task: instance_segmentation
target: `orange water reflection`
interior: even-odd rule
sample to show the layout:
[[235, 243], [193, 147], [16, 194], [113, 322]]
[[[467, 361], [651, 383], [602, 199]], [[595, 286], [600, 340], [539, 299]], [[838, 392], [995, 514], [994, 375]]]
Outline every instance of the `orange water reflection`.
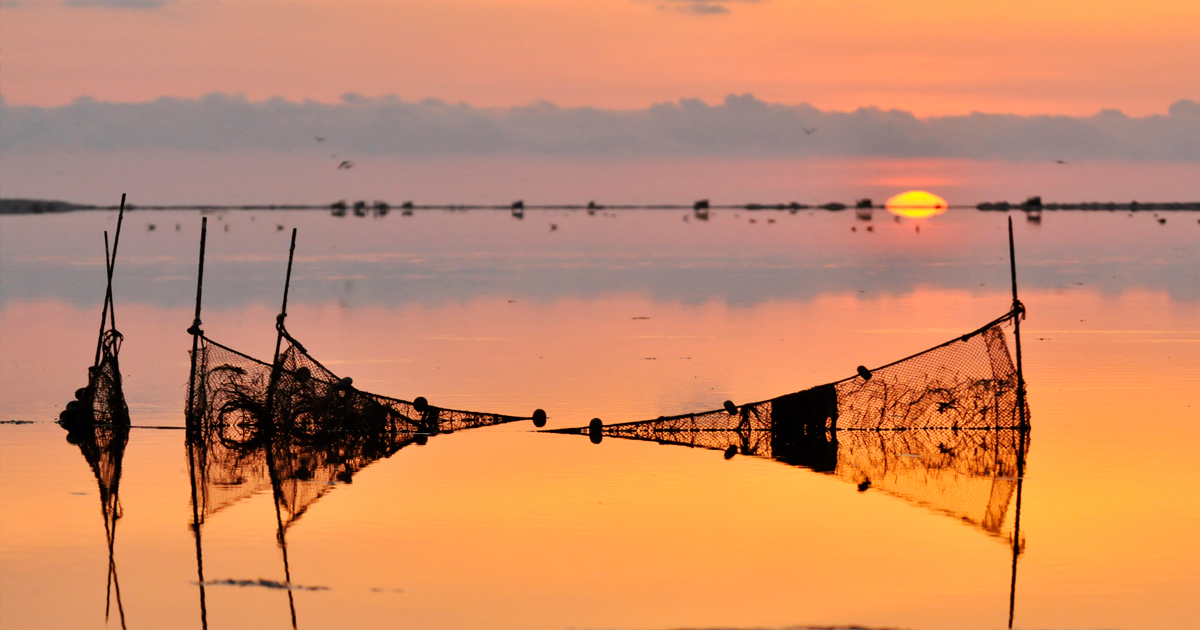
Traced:
[[[881, 492], [861, 492], [840, 479], [748, 456], [725, 461], [719, 452], [610, 440], [597, 447], [578, 437], [536, 434], [514, 424], [438, 436], [371, 463], [325, 493], [286, 531], [292, 581], [329, 590], [293, 593], [300, 627], [602, 627], [763, 626], [834, 623], [931, 628], [1001, 628], [1008, 612], [1009, 547], [979, 529]], [[390, 303], [304, 298], [303, 286], [319, 281], [301, 262], [288, 326], [315, 356], [365, 390], [455, 407], [518, 414], [545, 407], [552, 428], [584, 423], [595, 415], [612, 422], [719, 407], [723, 400], [757, 400], [849, 376], [858, 364], [879, 365], [974, 329], [1008, 306], [1007, 287], [918, 286], [892, 292], [854, 289], [751, 301], [662, 299], [635, 290], [539, 297], [482, 291], [467, 299]], [[1070, 284], [1072, 266], [1030, 253], [1031, 263], [1064, 269], [1064, 282], [1025, 289], [1024, 359], [1035, 423], [1021, 520], [1026, 543], [1017, 583], [1017, 625], [1188, 628], [1196, 616], [1198, 502], [1191, 501], [1200, 472], [1200, 429], [1195, 422], [1200, 384], [1200, 302], [1134, 283], [1117, 292]], [[58, 426], [0, 425], [0, 588], [5, 628], [101, 627], [108, 560], [93, 471]], [[124, 455], [117, 561], [129, 627], [197, 627], [199, 619], [185, 449], [182, 431], [134, 429]], [[96, 309], [49, 298], [8, 299], [0, 310], [1, 419], [50, 420], [77, 385], [94, 350]], [[134, 424], [180, 426], [187, 375], [189, 308], [119, 302], [127, 392]], [[283, 579], [272, 494], [264, 491], [228, 507], [203, 524], [205, 579]], [[206, 589], [209, 627], [287, 627], [290, 618], [285, 592], [265, 588], [214, 585]], [[263, 358], [273, 349], [275, 307], [259, 302], [222, 306], [216, 280], [203, 326], [215, 339]], [[953, 212], [920, 237], [955, 246]], [[627, 238], [648, 240], [654, 220], [638, 218]], [[898, 228], [895, 239], [878, 243], [899, 261], [907, 255]], [[784, 250], [791, 236], [775, 232], [764, 249]], [[849, 240], [849, 229], [838, 225], [817, 235]], [[937, 261], [910, 262], [934, 277]], [[329, 258], [322, 274], [344, 276]], [[752, 240], [731, 227], [721, 238]], [[892, 238], [882, 224], [872, 236]]]
[[[502, 622], [527, 627], [732, 624], [781, 625], [814, 618], [931, 627], [995, 627], [1003, 622], [1007, 594], [1008, 550], [977, 531], [881, 494], [860, 494], [847, 484], [779, 464], [638, 443], [590, 445], [586, 440], [526, 433], [523, 427], [500, 427], [446, 436], [377, 462], [321, 498], [287, 535], [294, 582], [332, 590], [296, 593], [299, 623], [316, 627], [353, 621], [361, 626], [474, 627]], [[970, 326], [1005, 297], [926, 291], [897, 298], [830, 296], [809, 304], [766, 304], [750, 309], [659, 304], [632, 296], [595, 302], [568, 300], [502, 313], [490, 300], [433, 308], [340, 310], [330, 305], [299, 306], [293, 315], [309, 346], [367, 389], [393, 394], [420, 393], [442, 404], [517, 411], [544, 404], [555, 427], [596, 415], [615, 420], [712, 406], [716, 400], [761, 397], [841, 376], [853, 362], [872, 364], [922, 348]], [[1136, 293], [1116, 300], [1081, 292], [1030, 294], [1026, 362], [1037, 419], [1023, 525], [1028, 541], [1018, 585], [1018, 619], [1049, 625], [1153, 618], [1156, 627], [1184, 627], [1193, 611], [1185, 595], [1198, 557], [1192, 545], [1197, 504], [1178, 500], [1190, 493], [1200, 436], [1191, 419], [1200, 364], [1195, 308]], [[103, 536], [93, 498], [70, 495], [87, 489], [90, 471], [55, 426], [3, 427], [5, 597], [11, 624], [73, 627], [100, 618], [105, 568]], [[185, 476], [178, 432], [143, 432], [132, 435], [126, 457], [119, 561], [126, 609], [133, 620], [168, 626], [196, 613]], [[227, 509], [205, 525], [205, 568], [210, 579], [282, 579], [269, 492]], [[211, 626], [287, 622], [284, 594], [265, 589], [214, 586], [207, 590]], [[171, 421], [178, 413], [139, 404], [139, 391], [179, 391], [182, 344], [140, 344], [138, 363], [163, 366], [127, 378], [135, 420]], [[92, 314], [48, 303], [6, 308], [5, 324], [49, 316], [90, 322]], [[131, 307], [124, 310], [128, 328], [153, 329], [186, 314]], [[1135, 605], [1086, 597], [1118, 586], [1157, 585]], [[52, 610], [36, 603], [51, 584], [94, 595]], [[232, 321], [271, 321], [267, 310], [212, 313], [207, 326], [214, 335]], [[1086, 330], [1076, 321], [1093, 317], [1137, 324], [1120, 329]], [[35, 342], [8, 338], [6, 353], [34, 354]], [[7, 404], [22, 405], [11, 371], [6, 371]], [[1081, 597], [1089, 604], [1066, 615], [1060, 602]], [[1137, 543], [1147, 525], [1156, 531], [1153, 545]], [[956, 612], [944, 612], [945, 593], [956, 593]], [[799, 323], [822, 336], [788, 334]], [[56, 568], [65, 562], [80, 568], [64, 576]], [[353, 330], [381, 331], [367, 341]]]

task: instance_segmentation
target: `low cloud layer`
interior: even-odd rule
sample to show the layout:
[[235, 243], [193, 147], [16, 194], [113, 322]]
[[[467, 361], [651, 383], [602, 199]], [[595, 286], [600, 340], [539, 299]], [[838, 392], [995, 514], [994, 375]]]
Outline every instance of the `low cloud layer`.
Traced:
[[152, 9], [161, 7], [166, 4], [166, 0], [63, 0], [63, 5], [69, 7], [92, 7], [122, 9]]
[[395, 97], [367, 98], [347, 94], [339, 104], [277, 100], [258, 102], [215, 93], [198, 99], [164, 98], [144, 103], [105, 103], [84, 98], [60, 107], [11, 106], [0, 101], [0, 151], [60, 149], [103, 150], [132, 149], [311, 151], [353, 151], [363, 154], [411, 156], [521, 154], [611, 157], [644, 156], [795, 157], [932, 157], [1017, 160], [1123, 160], [1200, 161], [1200, 103], [1183, 99], [1170, 106], [1168, 114], [1133, 118], [1111, 109], [1087, 117], [984, 114], [919, 118], [906, 111], [863, 108], [849, 112], [823, 111], [809, 105], [772, 105], [749, 95], [732, 95], [713, 107], [693, 98], [629, 111], [560, 107], [546, 103], [514, 108], [481, 108], [432, 100], [406, 102]]
[[722, 15], [730, 13], [730, 5], [734, 4], [759, 2], [762, 0], [662, 0], [658, 5], [659, 10], [680, 12], [695, 15]]

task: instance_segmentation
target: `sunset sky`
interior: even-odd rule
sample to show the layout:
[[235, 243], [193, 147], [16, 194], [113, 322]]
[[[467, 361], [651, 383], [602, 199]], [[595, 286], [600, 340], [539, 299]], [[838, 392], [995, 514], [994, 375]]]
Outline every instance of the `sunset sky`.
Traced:
[[949, 0], [489, 0], [3, 0], [3, 97], [9, 105], [58, 106], [84, 95], [100, 100], [134, 102], [165, 96], [194, 97], [214, 92], [243, 95], [254, 102], [276, 96], [334, 103], [343, 93], [394, 94], [411, 101], [429, 97], [481, 107], [522, 105], [546, 99], [560, 105], [628, 109], [693, 96], [714, 104], [730, 93], [751, 93], [764, 101], [845, 110], [867, 105], [902, 108], [920, 116], [988, 112], [1088, 115], [1109, 107], [1137, 116], [1164, 112], [1177, 99], [1200, 97], [1200, 4], [1194, 0], [1096, 0], [976, 2]]

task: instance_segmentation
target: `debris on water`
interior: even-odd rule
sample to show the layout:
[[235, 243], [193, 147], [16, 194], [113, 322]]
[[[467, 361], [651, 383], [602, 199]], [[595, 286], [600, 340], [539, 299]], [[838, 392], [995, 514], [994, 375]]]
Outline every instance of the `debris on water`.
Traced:
[[332, 590], [326, 586], [308, 586], [264, 579], [261, 578], [256, 580], [238, 580], [230, 579], [206, 581], [203, 585], [210, 586], [228, 586], [251, 587], [258, 587], [281, 590], [304, 591], [327, 591]]
[[370, 589], [370, 592], [377, 593], [393, 593], [397, 594], [406, 592], [403, 589], [395, 588], [388, 589], [376, 587]]
[[897, 455], [900, 457], [913, 458], [918, 458], [922, 457], [918, 454], [908, 453], [902, 453]]
[[17, 425], [34, 424], [36, 421], [21, 420], [4, 420], [0, 422], [0, 424], [8, 424]]

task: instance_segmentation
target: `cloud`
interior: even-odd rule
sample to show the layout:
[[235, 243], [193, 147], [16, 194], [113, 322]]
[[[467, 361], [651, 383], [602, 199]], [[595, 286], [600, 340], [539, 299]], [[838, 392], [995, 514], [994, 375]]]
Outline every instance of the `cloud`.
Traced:
[[62, 5], [69, 7], [92, 7], [122, 9], [152, 9], [164, 6], [168, 0], [63, 0]]
[[904, 110], [864, 107], [850, 112], [824, 111], [809, 105], [770, 104], [750, 95], [731, 95], [716, 106], [691, 98], [635, 110], [564, 108], [545, 102], [514, 108], [483, 108], [429, 99], [413, 103], [393, 96], [372, 98], [346, 94], [341, 103], [296, 102], [277, 98], [257, 103], [230, 95], [212, 94], [196, 99], [163, 98], [141, 103], [98, 102], [85, 97], [59, 107], [12, 106], [0, 99], [0, 116], [5, 132], [0, 138], [0, 150], [79, 149], [102, 150], [133, 149], [311, 151], [350, 150], [363, 154], [414, 156], [520, 154], [607, 157], [650, 156], [788, 157], [931, 157], [1018, 160], [1073, 160], [1200, 161], [1200, 103], [1185, 99], [1172, 104], [1167, 114], [1133, 118], [1113, 109], [1082, 117], [1039, 115], [973, 114], [920, 118]]
[[757, 3], [763, 0], [665, 0], [658, 5], [659, 10], [686, 13], [694, 15], [718, 15], [731, 13], [728, 5], [735, 3]]

